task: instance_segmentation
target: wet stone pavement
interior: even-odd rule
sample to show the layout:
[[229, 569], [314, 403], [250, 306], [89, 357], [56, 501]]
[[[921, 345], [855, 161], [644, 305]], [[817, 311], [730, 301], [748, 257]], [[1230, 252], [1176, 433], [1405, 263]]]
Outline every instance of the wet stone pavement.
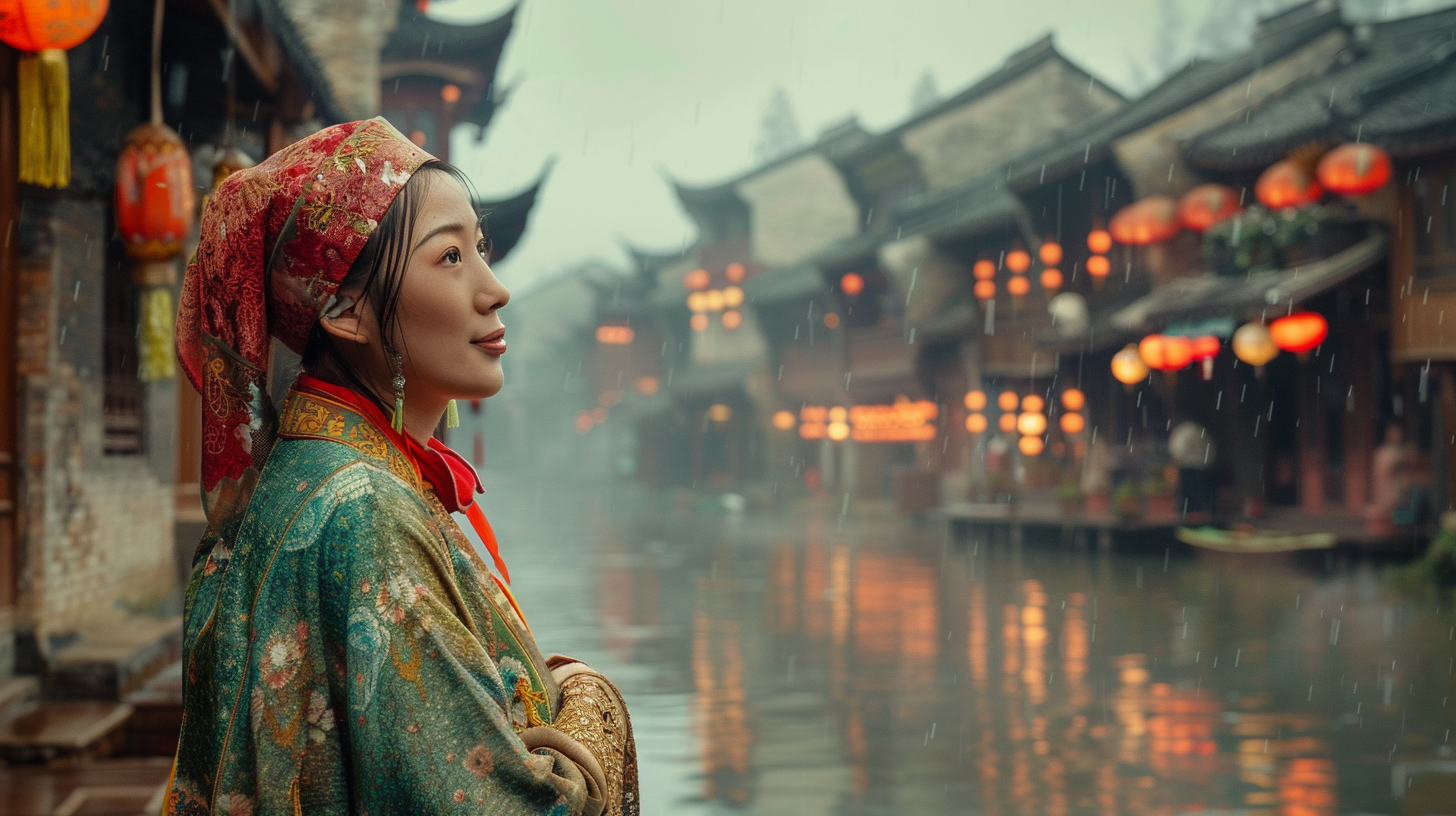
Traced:
[[487, 502], [521, 601], [542, 648], [583, 658], [614, 678], [627, 696], [639, 745], [645, 814], [1101, 814], [1456, 814], [1456, 766], [1451, 731], [1456, 725], [1456, 620], [1452, 594], [1395, 582], [1387, 565], [1318, 556], [1300, 561], [1219, 561], [1172, 543], [1130, 554], [1052, 541], [945, 540], [937, 526], [909, 524], [884, 511], [839, 513], [839, 503], [740, 516], [677, 511], [660, 498], [487, 474]]

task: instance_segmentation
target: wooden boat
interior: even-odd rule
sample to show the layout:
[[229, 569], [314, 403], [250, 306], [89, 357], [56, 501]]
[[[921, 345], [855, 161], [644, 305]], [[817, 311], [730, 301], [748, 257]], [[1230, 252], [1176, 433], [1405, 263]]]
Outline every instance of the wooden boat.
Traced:
[[1251, 528], [1225, 529], [1209, 526], [1195, 528], [1177, 527], [1174, 534], [1178, 540], [1195, 547], [1227, 553], [1267, 554], [1331, 548], [1336, 544], [1336, 535], [1329, 533], [1308, 533], [1302, 534], [1273, 530], [1262, 530]]

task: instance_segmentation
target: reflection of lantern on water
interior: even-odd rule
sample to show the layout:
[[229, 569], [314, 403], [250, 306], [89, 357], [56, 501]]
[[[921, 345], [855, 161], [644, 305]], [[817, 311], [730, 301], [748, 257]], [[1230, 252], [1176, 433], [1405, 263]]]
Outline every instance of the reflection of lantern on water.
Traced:
[[749, 776], [753, 735], [748, 725], [741, 622], [727, 617], [729, 607], [726, 590], [712, 581], [699, 579], [697, 589], [698, 607], [694, 614], [692, 661], [696, 703], [704, 746], [702, 753], [705, 799], [722, 799], [740, 807], [750, 801]]
[[984, 691], [987, 678], [988, 656], [987, 623], [985, 589], [983, 584], [977, 580], [971, 587], [969, 616], [968, 657], [973, 681], [978, 691]]
[[1118, 676], [1121, 687], [1116, 693], [1111, 705], [1121, 734], [1118, 757], [1119, 761], [1128, 764], [1139, 764], [1143, 739], [1147, 732], [1147, 700], [1145, 688], [1150, 678], [1149, 672], [1144, 668], [1145, 656], [1141, 654], [1123, 655], [1116, 660], [1119, 670]]
[[1278, 788], [1281, 812], [1285, 816], [1334, 816], [1338, 808], [1336, 765], [1328, 758], [1312, 757], [1291, 758], [1286, 769], [1279, 779]]
[[[1045, 649], [1048, 638], [1048, 632], [1045, 626], [1048, 595], [1037, 580], [1027, 580], [1022, 583], [1025, 603], [1021, 610], [1022, 637], [1025, 653], [1024, 666], [1020, 676], [1025, 685], [1029, 702], [1038, 705], [1046, 701], [1047, 679], [1045, 660]], [[1036, 753], [1045, 753], [1045, 740], [1038, 737]]]
[[1089, 696], [1089, 690], [1082, 683], [1087, 674], [1090, 651], [1088, 628], [1084, 612], [1086, 597], [1084, 593], [1076, 592], [1068, 597], [1064, 623], [1061, 634], [1063, 657], [1062, 669], [1071, 692], [1070, 705], [1074, 709], [1085, 705]]

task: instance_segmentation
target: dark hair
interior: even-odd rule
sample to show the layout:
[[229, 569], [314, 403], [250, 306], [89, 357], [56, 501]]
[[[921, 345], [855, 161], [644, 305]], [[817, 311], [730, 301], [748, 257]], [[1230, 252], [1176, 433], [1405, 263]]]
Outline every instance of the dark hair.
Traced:
[[[419, 210], [437, 176], [443, 174], [458, 181], [474, 199], [473, 186], [463, 172], [447, 162], [434, 160], [420, 166], [397, 194], [339, 285], [337, 292], [358, 293], [358, 304], [367, 301], [373, 303], [386, 353], [393, 349], [395, 340], [407, 348], [407, 338], [396, 337], [397, 312], [403, 274], [410, 260]], [[372, 400], [384, 411], [392, 407], [392, 398], [387, 402], [373, 390], [343, 357], [323, 327], [316, 322], [310, 333], [301, 361], [303, 371], [350, 388]], [[485, 220], [481, 216], [480, 227], [485, 230]]]

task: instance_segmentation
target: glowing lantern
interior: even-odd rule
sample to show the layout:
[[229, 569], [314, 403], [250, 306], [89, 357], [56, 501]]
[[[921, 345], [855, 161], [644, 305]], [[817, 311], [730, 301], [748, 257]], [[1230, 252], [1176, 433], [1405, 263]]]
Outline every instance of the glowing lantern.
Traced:
[[636, 385], [638, 392], [645, 395], [651, 395], [656, 393], [659, 388], [659, 383], [657, 377], [647, 376], [637, 378]]
[[595, 334], [598, 342], [602, 344], [613, 345], [621, 345], [630, 344], [634, 338], [634, 331], [628, 326], [604, 325], [598, 327]]
[[965, 407], [970, 411], [976, 412], [981, 411], [986, 407], [987, 401], [985, 393], [979, 390], [973, 390], [966, 393], [964, 400]]
[[1064, 281], [1063, 276], [1059, 269], [1053, 268], [1048, 268], [1043, 271], [1040, 276], [1040, 282], [1044, 290], [1050, 292], [1054, 292], [1061, 288]]
[[721, 320], [724, 327], [730, 330], [734, 330], [740, 327], [742, 323], [742, 316], [740, 312], [735, 310], [728, 310], [723, 313]]
[[706, 294], [702, 292], [691, 292], [688, 296], [686, 301], [689, 310], [696, 313], [708, 311], [708, 304]]
[[690, 327], [695, 331], [701, 332], [707, 330], [709, 323], [708, 315], [700, 312], [692, 315], [690, 322]]
[[1320, 161], [1316, 170], [1319, 183], [1326, 189], [1339, 194], [1356, 196], [1369, 194], [1383, 187], [1389, 180], [1391, 173], [1391, 164], [1389, 156], [1383, 149], [1370, 144], [1357, 143], [1341, 145], [1328, 152]]
[[849, 437], [850, 433], [850, 427], [846, 422], [840, 421], [829, 423], [827, 430], [827, 434], [830, 439], [837, 442], [843, 441]]
[[1269, 327], [1270, 340], [1281, 350], [1298, 354], [1302, 356], [1317, 348], [1328, 336], [1328, 324], [1324, 317], [1315, 312], [1299, 312], [1275, 320]]
[[996, 267], [994, 263], [986, 259], [980, 259], [973, 266], [973, 277], [979, 281], [988, 281], [994, 279], [996, 272]]
[[1006, 412], [1015, 411], [1020, 403], [1019, 397], [1012, 391], [1004, 391], [999, 395], [997, 404], [1001, 411]]
[[1149, 373], [1149, 367], [1143, 362], [1136, 345], [1128, 344], [1125, 348], [1114, 355], [1111, 362], [1111, 369], [1115, 379], [1127, 386], [1131, 386], [1145, 379]]
[[723, 291], [723, 297], [725, 306], [729, 308], [738, 308], [744, 301], [744, 294], [741, 288], [734, 286], [728, 286]]
[[723, 291], [714, 289], [715, 290], [708, 290], [705, 294], [705, 301], [708, 311], [716, 312], [724, 310], [726, 304]]
[[1061, 400], [1063, 407], [1070, 411], [1080, 411], [1085, 406], [1086, 402], [1085, 395], [1079, 389], [1071, 388], [1063, 392], [1061, 396]]
[[864, 289], [865, 284], [862, 276], [854, 272], [850, 272], [845, 274], [841, 277], [840, 284], [841, 291], [845, 294], [852, 297], [860, 294]]
[[1261, 322], [1250, 322], [1236, 330], [1231, 341], [1233, 352], [1240, 361], [1258, 368], [1263, 366], [1277, 357], [1279, 350], [1272, 340], [1269, 329]]
[[732, 283], [738, 283], [743, 281], [746, 273], [745, 266], [741, 263], [736, 262], [728, 264], [725, 272], [725, 276], [728, 281]]
[[707, 288], [711, 282], [711, 278], [708, 272], [704, 269], [697, 269], [687, 273], [684, 277], [684, 287], [689, 290], [702, 290]]
[[1018, 447], [1021, 453], [1029, 457], [1034, 457], [1039, 455], [1044, 449], [1044, 440], [1039, 436], [1023, 436], [1018, 443]]
[[968, 415], [965, 422], [965, 426], [968, 432], [974, 434], [980, 434], [985, 432], [989, 426], [986, 418], [983, 414], [977, 413], [973, 413]]
[[1197, 337], [1191, 340], [1192, 359], [1201, 363], [1203, 378], [1206, 382], [1212, 379], [1214, 361], [1221, 349], [1221, 342], [1216, 336], [1206, 335]]
[[1322, 193], [1320, 186], [1304, 167], [1287, 159], [1274, 163], [1262, 173], [1256, 182], [1255, 195], [1260, 202], [1271, 209], [1277, 210], [1305, 205], [1318, 200]]
[[1016, 431], [1018, 422], [1018, 416], [1013, 413], [1006, 413], [1001, 415], [998, 421], [998, 426], [1000, 430], [1006, 433], [1011, 433]]
[[1189, 229], [1201, 232], [1239, 212], [1238, 194], [1229, 186], [1218, 184], [1205, 184], [1194, 188], [1184, 195], [1179, 204], [1179, 216], [1183, 225]]
[[984, 301], [994, 299], [996, 292], [996, 283], [992, 280], [981, 280], [976, 282], [973, 288], [974, 293], [977, 298]]
[[1029, 394], [1021, 400], [1020, 406], [1023, 411], [1036, 413], [1042, 411], [1045, 407], [1045, 401], [1041, 396], [1034, 394]]
[[1086, 266], [1088, 274], [1092, 277], [1095, 283], [1099, 283], [1109, 275], [1110, 271], [1110, 261], [1105, 255], [1094, 255], [1088, 258]]
[[1087, 245], [1090, 251], [1099, 255], [1105, 255], [1111, 250], [1113, 243], [1111, 234], [1105, 230], [1097, 229], [1089, 233], [1087, 239]]
[[1082, 432], [1085, 427], [1085, 421], [1082, 414], [1074, 412], [1065, 413], [1060, 417], [1059, 424], [1062, 431], [1069, 435], [1074, 435]]
[[1192, 361], [1192, 344], [1188, 338], [1156, 334], [1152, 334], [1144, 338], [1138, 345], [1138, 352], [1143, 362], [1153, 369], [1166, 372], [1173, 372], [1188, 366]]
[[730, 420], [733, 413], [731, 407], [725, 404], [719, 403], [710, 406], [706, 411], [708, 418], [715, 422], [722, 423]]
[[134, 259], [147, 262], [167, 261], [181, 253], [183, 241], [192, 225], [195, 206], [191, 160], [180, 137], [166, 125], [143, 124], [132, 131], [118, 156], [115, 195], [117, 227], [127, 254]]
[[1030, 255], [1025, 251], [1018, 248], [1007, 253], [1005, 257], [1005, 265], [1012, 273], [1019, 274], [1023, 273], [1029, 269], [1031, 262]]
[[1030, 289], [1030, 285], [1029, 281], [1025, 276], [1019, 275], [1012, 275], [1007, 282], [1007, 292], [1016, 297], [1022, 297], [1029, 293]]
[[1130, 245], [1145, 245], [1162, 242], [1176, 235], [1182, 229], [1178, 219], [1177, 204], [1172, 198], [1164, 195], [1152, 195], [1139, 200], [1121, 209], [1110, 221], [1109, 227], [1112, 237], [1120, 243]]
[[774, 413], [772, 419], [772, 424], [775, 429], [782, 431], [788, 431], [793, 429], [797, 423], [797, 419], [792, 412], [785, 410], [781, 410]]
[[1018, 432], [1025, 436], [1039, 436], [1046, 432], [1047, 420], [1044, 414], [1037, 412], [1026, 412], [1019, 415], [1016, 427]]
[[1052, 267], [1059, 265], [1063, 257], [1063, 252], [1060, 244], [1052, 240], [1044, 241], [1039, 250], [1038, 255], [1040, 260], [1045, 266]]
[[823, 322], [826, 327], [830, 329], [836, 329], [840, 324], [840, 318], [835, 312], [827, 312], [823, 318]]

